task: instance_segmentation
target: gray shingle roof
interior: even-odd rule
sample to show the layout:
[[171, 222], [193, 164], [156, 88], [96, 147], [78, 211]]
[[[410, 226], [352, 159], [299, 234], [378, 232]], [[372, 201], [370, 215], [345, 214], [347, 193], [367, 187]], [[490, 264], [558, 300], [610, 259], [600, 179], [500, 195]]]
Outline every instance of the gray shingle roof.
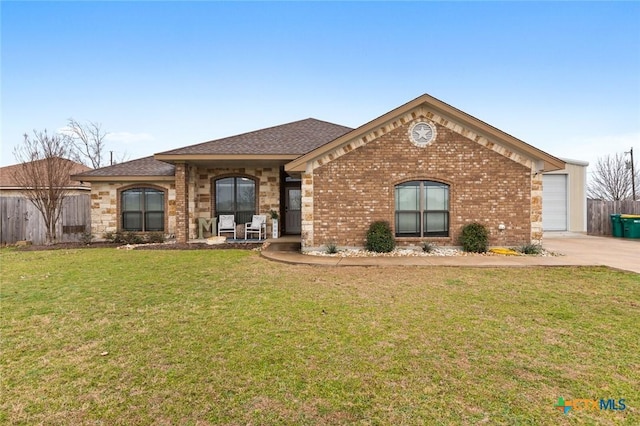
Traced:
[[353, 129], [339, 125], [311, 118], [303, 120], [220, 139], [210, 141], [159, 153], [161, 155], [265, 155], [269, 154], [302, 155], [327, 143], [347, 133]]
[[174, 176], [175, 172], [175, 166], [161, 161], [155, 160], [152, 156], [121, 163], [114, 165], [100, 168], [76, 175], [77, 176], [95, 177], [104, 176]]

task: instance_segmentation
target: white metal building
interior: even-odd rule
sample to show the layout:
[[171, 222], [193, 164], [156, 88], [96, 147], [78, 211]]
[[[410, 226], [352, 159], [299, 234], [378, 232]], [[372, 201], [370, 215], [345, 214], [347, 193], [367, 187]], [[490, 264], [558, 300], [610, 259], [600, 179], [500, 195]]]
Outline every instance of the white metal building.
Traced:
[[564, 231], [586, 233], [587, 229], [586, 213], [587, 215], [586, 173], [588, 162], [562, 158], [566, 163], [565, 169], [546, 173], [543, 176], [543, 231]]

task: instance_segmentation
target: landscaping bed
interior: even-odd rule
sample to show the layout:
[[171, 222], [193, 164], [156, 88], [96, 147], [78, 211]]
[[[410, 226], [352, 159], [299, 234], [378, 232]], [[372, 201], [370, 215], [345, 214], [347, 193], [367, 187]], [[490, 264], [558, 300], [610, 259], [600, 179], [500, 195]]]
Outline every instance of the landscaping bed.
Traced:
[[84, 249], [111, 248], [122, 249], [145, 250], [219, 250], [224, 249], [247, 250], [253, 250], [262, 246], [264, 242], [232, 243], [227, 243], [212, 245], [204, 243], [179, 243], [171, 242], [159, 243], [137, 244], [131, 245], [109, 242], [94, 242], [87, 244], [76, 242], [65, 242], [51, 245], [25, 245], [14, 248], [18, 251], [32, 251], [55, 250]]
[[[381, 253], [359, 249], [347, 249], [339, 250], [335, 253], [331, 253], [326, 250], [317, 250], [305, 252], [305, 254], [315, 256], [338, 257], [432, 257], [465, 256], [505, 256], [506, 254], [499, 250], [497, 252], [489, 251], [482, 253], [478, 253], [466, 252], [455, 247], [436, 247], [428, 251], [424, 251], [418, 248], [397, 248], [390, 252], [386, 253]], [[515, 252], [517, 256], [540, 256], [544, 257], [551, 256], [558, 256], [558, 254], [547, 250], [541, 249], [539, 253], [535, 254], [526, 254]]]

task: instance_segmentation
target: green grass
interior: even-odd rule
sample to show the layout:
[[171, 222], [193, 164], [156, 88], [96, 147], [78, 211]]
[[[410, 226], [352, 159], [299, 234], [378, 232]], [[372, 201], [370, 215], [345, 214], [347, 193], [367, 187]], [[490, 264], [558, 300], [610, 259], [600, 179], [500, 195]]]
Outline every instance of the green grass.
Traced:
[[[406, 267], [368, 268], [295, 266], [272, 263], [249, 251], [129, 251], [98, 249], [23, 252], [0, 250], [1, 368], [0, 424], [190, 424], [194, 425], [333, 424], [508, 424], [640, 424], [640, 276], [603, 268], [430, 268]], [[558, 398], [626, 399], [626, 411], [572, 411], [567, 417], [553, 407]]]

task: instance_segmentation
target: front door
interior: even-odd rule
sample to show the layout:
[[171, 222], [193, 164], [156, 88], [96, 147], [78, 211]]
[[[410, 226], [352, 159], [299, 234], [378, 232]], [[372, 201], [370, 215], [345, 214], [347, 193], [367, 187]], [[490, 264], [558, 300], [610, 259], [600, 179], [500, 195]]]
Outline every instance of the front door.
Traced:
[[301, 187], [285, 187], [285, 234], [301, 234]]

